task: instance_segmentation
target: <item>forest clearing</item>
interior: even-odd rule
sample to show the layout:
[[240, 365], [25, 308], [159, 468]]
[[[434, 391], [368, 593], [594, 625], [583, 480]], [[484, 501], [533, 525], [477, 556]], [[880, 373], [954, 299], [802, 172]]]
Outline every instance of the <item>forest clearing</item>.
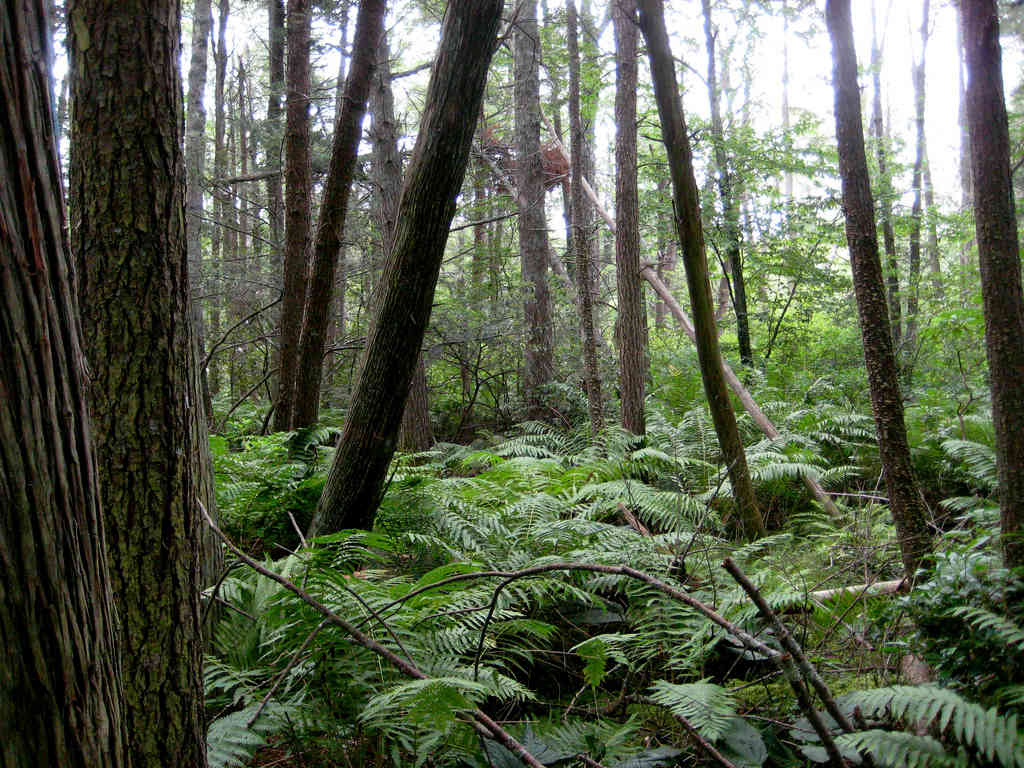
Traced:
[[0, 766], [167, 768], [292, 767], [640, 768], [814, 766], [1024, 766], [1024, 307], [1016, 200], [1024, 185], [1024, 6], [995, 0], [564, 0], [147, 0], [4, 0], [0, 35]]

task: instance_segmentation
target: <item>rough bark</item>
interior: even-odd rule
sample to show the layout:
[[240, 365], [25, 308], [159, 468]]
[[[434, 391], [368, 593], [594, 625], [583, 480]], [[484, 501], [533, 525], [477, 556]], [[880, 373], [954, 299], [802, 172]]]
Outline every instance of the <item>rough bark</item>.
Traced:
[[872, 0], [872, 33], [871, 66], [873, 89], [871, 130], [876, 142], [876, 157], [878, 168], [877, 187], [879, 191], [878, 216], [882, 231], [884, 248], [886, 256], [886, 278], [888, 309], [894, 348], [899, 350], [902, 340], [902, 304], [899, 280], [899, 270], [893, 225], [892, 201], [893, 197], [891, 175], [888, 168], [887, 139], [883, 125], [881, 85], [882, 51], [877, 37], [875, 0]]
[[881, 458], [906, 575], [912, 579], [922, 558], [931, 550], [931, 541], [924, 506], [912, 469], [880, 260], [861, 121], [860, 98], [849, 0], [827, 0], [826, 17], [833, 48], [836, 128], [847, 238], [870, 390]]
[[348, 201], [355, 169], [361, 127], [372, 80], [377, 47], [384, 29], [385, 0], [362, 0], [357, 19], [353, 48], [353, 55], [342, 108], [336, 122], [330, 165], [324, 186], [312, 259], [304, 321], [301, 331], [291, 429], [313, 425], [318, 418], [325, 347], [334, 292], [336, 268], [344, 232]]
[[286, 128], [284, 141], [286, 169], [285, 186], [285, 238], [283, 260], [283, 289], [278, 334], [279, 362], [278, 387], [275, 399], [274, 430], [283, 431], [293, 428], [301, 328], [307, 292], [312, 200], [312, 177], [310, 155], [310, 119], [308, 111], [311, 87], [310, 56], [310, 30], [312, 10], [310, 0], [288, 0]]
[[698, 355], [705, 392], [723, 456], [726, 463], [743, 535], [752, 539], [765, 535], [764, 524], [757, 506], [744, 451], [722, 370], [722, 362], [714, 320], [714, 310], [708, 271], [697, 189], [692, 163], [692, 155], [665, 25], [662, 0], [638, 0], [640, 28], [646, 40], [659, 115], [673, 183], [676, 227], [681, 246], [693, 313]]
[[[925, 86], [927, 45], [929, 34], [929, 0], [924, 0], [922, 23], [920, 29], [921, 43], [920, 60], [912, 66], [912, 75], [915, 109], [915, 156], [912, 178], [913, 198], [910, 221], [908, 267], [907, 296], [906, 339], [907, 344], [906, 357], [907, 361], [913, 360], [917, 339], [918, 317], [920, 293], [921, 265], [921, 243], [923, 200], [923, 176], [925, 156]], [[909, 379], [910, 367], [909, 362], [905, 369]]]
[[434, 437], [430, 420], [429, 403], [425, 361], [422, 352], [418, 356], [400, 426], [398, 442], [398, 450], [417, 452], [429, 449], [434, 443]]
[[742, 258], [739, 202], [740, 198], [725, 145], [725, 134], [721, 108], [721, 90], [718, 85], [715, 40], [718, 32], [713, 27], [710, 0], [702, 0], [704, 22], [705, 44], [708, 57], [707, 84], [711, 113], [711, 127], [718, 189], [724, 223], [726, 262], [732, 281], [732, 298], [737, 321], [737, 338], [741, 361], [745, 366], [753, 366], [753, 360]]
[[580, 111], [580, 59], [578, 37], [578, 20], [574, 0], [567, 0], [567, 27], [569, 66], [569, 107], [571, 142], [571, 218], [573, 230], [573, 246], [576, 258], [579, 293], [579, 310], [583, 351], [584, 377], [592, 433], [595, 437], [603, 427], [602, 396], [595, 338], [593, 272], [591, 265], [593, 232], [588, 232], [586, 203], [582, 186], [584, 154], [584, 133]]
[[645, 434], [645, 381], [649, 370], [647, 320], [640, 266], [639, 204], [637, 180], [637, 137], [636, 96], [638, 78], [636, 13], [635, 0], [622, 0], [613, 4], [612, 11], [616, 48], [616, 83], [615, 106], [616, 140], [615, 148], [616, 174], [615, 242], [619, 333], [619, 385], [621, 400], [621, 423], [624, 428], [637, 435]]
[[1024, 299], [1011, 172], [1009, 136], [1002, 73], [997, 5], [993, 0], [962, 0], [962, 26], [968, 72], [966, 114], [969, 130], [976, 233], [985, 319], [985, 336], [995, 431], [1003, 548], [1007, 566], [1013, 568], [1024, 565], [1024, 442], [1024, 318]]
[[120, 654], [114, 614], [92, 437], [85, 398], [86, 369], [72, 267], [65, 240], [62, 186], [49, 93], [50, 32], [43, 2], [19, 0], [5, 4], [0, 14], [0, 160], [0, 284], [0, 518], [0, 762], [3, 768], [127, 766]]
[[544, 207], [545, 189], [540, 140], [539, 38], [535, 0], [527, 0], [521, 6], [514, 38], [514, 56], [515, 140], [517, 160], [516, 186], [519, 192], [518, 234], [523, 286], [524, 317], [526, 330], [522, 387], [527, 405], [527, 418], [542, 419], [547, 415], [542, 390], [553, 378], [553, 334], [551, 301], [547, 277], [548, 261], [548, 241]]
[[378, 290], [377, 303], [345, 427], [310, 532], [330, 532], [349, 527], [371, 527], [395, 444], [408, 390], [432, 307], [435, 288], [481, 105], [487, 70], [495, 47], [502, 4], [499, 0], [452, 0], [448, 5], [443, 22], [438, 56], [433, 66], [420, 130], [403, 186], [395, 237]]
[[71, 183], [73, 249], [77, 260], [86, 354], [91, 368], [90, 409], [95, 428], [100, 484], [104, 498], [111, 578], [120, 621], [125, 674], [125, 708], [132, 764], [137, 768], [206, 765], [199, 598], [200, 554], [199, 480], [195, 462], [206, 436], [197, 432], [199, 401], [190, 315], [185, 233], [184, 160], [181, 145], [182, 90], [179, 69], [180, 5], [177, 0], [122, 1], [76, 0], [68, 4], [73, 101]]

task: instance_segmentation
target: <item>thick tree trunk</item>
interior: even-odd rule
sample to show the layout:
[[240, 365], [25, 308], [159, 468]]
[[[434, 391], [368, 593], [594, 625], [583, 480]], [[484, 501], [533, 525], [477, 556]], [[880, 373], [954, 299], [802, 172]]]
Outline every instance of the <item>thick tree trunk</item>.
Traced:
[[430, 420], [428, 391], [424, 358], [421, 351], [418, 357], [399, 429], [398, 448], [403, 451], [414, 452], [428, 450], [434, 443], [434, 437]]
[[299, 358], [300, 335], [307, 292], [312, 200], [312, 178], [310, 154], [310, 118], [308, 110], [311, 89], [310, 46], [311, 0], [289, 0], [287, 30], [287, 80], [285, 154], [286, 167], [285, 190], [285, 239], [283, 263], [283, 290], [278, 334], [279, 362], [278, 386], [275, 400], [274, 431], [285, 431], [293, 428]]
[[328, 174], [324, 187], [313, 254], [304, 322], [301, 335], [291, 429], [313, 425], [318, 418], [325, 344], [333, 299], [336, 267], [344, 232], [349, 195], [354, 174], [361, 127], [369, 94], [378, 42], [383, 32], [385, 11], [385, 0], [362, 0], [357, 20], [353, 54], [342, 110], [337, 119]]
[[111, 576], [120, 621], [125, 673], [125, 707], [133, 768], [206, 765], [199, 596], [200, 556], [200, 484], [195, 462], [207, 435], [198, 433], [196, 380], [185, 235], [184, 160], [181, 148], [180, 6], [177, 0], [136, 0], [112, 4], [104, 0], [74, 0], [68, 4], [73, 101], [71, 180], [72, 221], [87, 358], [91, 369], [90, 408], [96, 430], [99, 477], [105, 505]]
[[668, 155], [673, 184], [677, 231], [682, 249], [693, 313], [699, 362], [705, 391], [728, 472], [744, 537], [753, 539], [765, 535], [764, 524], [757, 506], [744, 451], [722, 371], [722, 362], [714, 320], [714, 313], [696, 183], [693, 172], [691, 152], [665, 24], [662, 0], [639, 0], [640, 26], [646, 40], [662, 131]]
[[741, 361], [746, 366], [753, 366], [753, 360], [742, 258], [739, 201], [740, 197], [737, 190], [725, 145], [725, 135], [721, 109], [721, 91], [718, 85], [715, 40], [718, 31], [713, 28], [710, 0], [702, 0], [704, 22], [705, 42], [708, 58], [708, 70], [707, 83], [711, 113], [711, 124], [718, 189], [722, 207], [726, 245], [726, 264], [732, 279], [732, 298], [737, 321], [737, 338]]
[[985, 334], [995, 432], [1004, 555], [1008, 568], [1024, 566], [1024, 381], [1024, 296], [1022, 292], [1020, 256], [1010, 164], [1010, 149], [1002, 73], [997, 6], [994, 0], [962, 0], [962, 23], [968, 73], [966, 115], [969, 127], [975, 219], [985, 318]]
[[515, 140], [517, 160], [516, 184], [519, 194], [519, 210], [518, 225], [520, 258], [523, 281], [526, 339], [522, 385], [529, 419], [543, 419], [547, 414], [542, 390], [553, 378], [553, 333], [551, 301], [547, 278], [548, 256], [547, 227], [544, 206], [545, 190], [540, 141], [540, 103], [539, 70], [540, 47], [535, 0], [527, 0], [522, 4], [514, 39], [514, 54]]
[[578, 38], [578, 20], [574, 0], [567, 0], [567, 15], [569, 70], [569, 106], [571, 141], [571, 216], [573, 231], [573, 246], [576, 257], [579, 294], [579, 310], [583, 351], [584, 377], [592, 434], [595, 438], [603, 426], [601, 382], [598, 366], [594, 321], [594, 294], [591, 262], [593, 233], [588, 231], [586, 203], [582, 186], [584, 155], [584, 134], [580, 110], [580, 60]]
[[849, 0], [827, 0], [826, 17], [833, 47], [836, 129], [848, 245], [880, 453], [906, 574], [911, 579], [931, 546], [924, 505], [912, 469], [880, 260], [863, 136], [856, 62]]
[[635, 0], [622, 0], [613, 4], [612, 13], [616, 46], [616, 83], [615, 106], [616, 140], [615, 148], [616, 180], [615, 238], [619, 341], [619, 385], [621, 396], [621, 423], [624, 428], [637, 435], [645, 434], [645, 381], [649, 370], [648, 355], [647, 317], [640, 267], [639, 206], [637, 179], [637, 158], [636, 95], [638, 79], [636, 11]]
[[371, 528], [386, 474], [393, 453], [406, 398], [429, 317], [456, 199], [462, 184], [490, 60], [495, 47], [502, 4], [500, 0], [451, 0], [445, 13], [438, 56], [433, 67], [419, 134], [403, 187], [394, 242], [377, 293], [377, 304], [347, 420], [310, 532], [331, 532], [350, 527]]
[[892, 204], [892, 182], [889, 170], [886, 145], [887, 139], [883, 124], [881, 89], [882, 52], [877, 37], [875, 0], [872, 0], [872, 35], [871, 66], [873, 90], [871, 130], [876, 142], [876, 155], [878, 170], [879, 221], [881, 226], [886, 257], [886, 276], [888, 309], [894, 349], [898, 350], [902, 342], [902, 304], [899, 280], [899, 268], [894, 235]]
[[912, 179], [913, 198], [910, 222], [907, 293], [906, 350], [904, 369], [909, 382], [911, 370], [910, 362], [914, 359], [917, 340], [918, 316], [920, 296], [922, 215], [923, 207], [923, 177], [925, 157], [925, 86], [927, 45], [929, 34], [929, 0], [924, 0], [922, 24], [920, 29], [921, 41], [920, 61], [911, 66], [915, 106], [915, 157]]
[[0, 763], [4, 768], [128, 766], [121, 667], [91, 431], [85, 398], [86, 369], [72, 267], [65, 241], [62, 186], [49, 93], [50, 30], [42, 1], [18, 0], [4, 4], [0, 19], [0, 179], [0, 350], [0, 560]]

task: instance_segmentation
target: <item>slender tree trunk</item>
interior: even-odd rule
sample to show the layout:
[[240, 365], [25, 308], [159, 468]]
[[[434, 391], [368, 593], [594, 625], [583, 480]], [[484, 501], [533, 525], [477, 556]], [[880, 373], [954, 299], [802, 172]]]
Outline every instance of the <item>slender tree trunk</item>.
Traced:
[[833, 48], [836, 128], [848, 244], [869, 384], [879, 443], [879, 449], [906, 574], [911, 578], [932, 546], [924, 506], [913, 472], [903, 415], [903, 409], [882, 274], [862, 129], [856, 58], [849, 0], [827, 0], [826, 17]]
[[[657, 276], [667, 287], [671, 287], [671, 276], [675, 269], [677, 261], [677, 239], [674, 231], [674, 224], [668, 210], [662, 209], [658, 214], [658, 253]], [[655, 307], [656, 327], [664, 329], [667, 311], [665, 303], [659, 296]], [[667, 195], [670, 182], [667, 177], [661, 176], [658, 182], [658, 189], [659, 197], [664, 199]]]
[[1010, 145], [1004, 93], [997, 7], [994, 0], [962, 0], [962, 23], [968, 73], [966, 115], [969, 127], [976, 232], [985, 318], [985, 336], [995, 431], [1003, 546], [1006, 564], [1010, 568], [1024, 567], [1024, 439], [1024, 314], [1019, 246], [1010, 163]]
[[920, 28], [921, 42], [920, 61], [912, 66], [912, 75], [915, 105], [915, 158], [912, 177], [913, 199], [910, 224], [908, 269], [906, 339], [907, 343], [905, 371], [909, 380], [911, 370], [909, 362], [913, 360], [917, 337], [921, 268], [921, 241], [923, 198], [923, 177], [925, 154], [925, 91], [926, 57], [929, 32], [929, 0], [924, 0], [922, 24]]
[[894, 349], [898, 350], [902, 342], [902, 305], [899, 280], [899, 269], [893, 225], [892, 201], [893, 197], [891, 175], [888, 168], [887, 147], [887, 137], [883, 124], [881, 85], [882, 51], [877, 37], [875, 0], [872, 0], [872, 33], [871, 66], [873, 90], [871, 130], [876, 142], [876, 156], [878, 168], [879, 216], [887, 265], [886, 276], [888, 310]]
[[[967, 103], [965, 73], [966, 63], [966, 54], [963, 36], [963, 18], [962, 1], [953, 4], [956, 9], [958, 18], [957, 33], [959, 102], [958, 107], [958, 121], [960, 132], [960, 146], [959, 169], [961, 192], [961, 213], [968, 211], [973, 204], [973, 196], [970, 139], [967, 114]], [[967, 305], [972, 281], [968, 278], [971, 267], [971, 252], [974, 241], [970, 238], [965, 238], [960, 247], [960, 258], [961, 276], [960, 299], [962, 304]]]
[[[265, 152], [268, 167], [281, 169], [282, 165], [281, 156], [282, 135], [281, 128], [281, 101], [284, 90], [285, 68], [285, 0], [267, 0], [269, 56], [269, 86], [267, 110], [267, 134]], [[266, 184], [273, 257], [272, 262], [276, 266], [279, 262], [278, 256], [281, 240], [282, 174], [268, 177]]]
[[121, 669], [92, 436], [85, 398], [86, 369], [72, 267], [66, 244], [62, 186], [49, 91], [50, 32], [43, 2], [19, 0], [5, 4], [0, 16], [0, 179], [0, 326], [0, 530], [0, 763], [4, 768], [128, 766]]
[[325, 345], [333, 298], [337, 260], [343, 238], [349, 195], [354, 174], [361, 127], [373, 74], [376, 49], [383, 31], [385, 10], [384, 0], [362, 0], [357, 20], [352, 61], [342, 111], [337, 118], [330, 165], [322, 199], [312, 262], [305, 316], [300, 345], [291, 428], [305, 427], [314, 424], [318, 417]]
[[732, 278], [732, 297], [737, 320], [737, 337], [742, 364], [748, 366], [754, 365], [750, 336], [745, 281], [743, 272], [739, 212], [739, 200], [725, 144], [725, 136], [721, 108], [721, 92], [717, 80], [715, 39], [718, 31], [713, 29], [710, 0], [702, 0], [706, 49], [708, 56], [708, 71], [707, 82], [711, 112], [711, 122], [718, 189], [722, 207], [726, 245], [726, 265]]
[[310, 154], [310, 119], [308, 111], [311, 87], [310, 54], [310, 30], [312, 10], [310, 0], [289, 0], [287, 30], [287, 82], [285, 152], [286, 169], [285, 202], [285, 239], [283, 265], [283, 288], [278, 338], [280, 360], [274, 418], [275, 432], [293, 429], [301, 329], [307, 293], [312, 199], [312, 178]]
[[535, 0], [527, 0], [521, 7], [518, 24], [514, 36], [515, 77], [514, 82], [517, 171], [516, 185], [519, 192], [519, 245], [524, 295], [524, 316], [527, 335], [522, 379], [528, 419], [543, 419], [547, 414], [542, 390], [553, 378], [553, 333], [551, 301], [547, 278], [548, 256], [547, 227], [544, 206], [545, 190], [540, 141], [540, 107], [539, 68], [540, 47]]
[[930, 168], [930, 163], [926, 146], [924, 154], [923, 188], [927, 234], [926, 249], [933, 294], [940, 300], [944, 299], [945, 293], [942, 278], [938, 237], [937, 218], [939, 214], [935, 203], [933, 183]]
[[[215, 78], [214, 133], [214, 175], [217, 180], [227, 177], [226, 122], [225, 117], [225, 93], [227, 64], [226, 43], [226, 31], [230, 8], [228, 0], [219, 0], [217, 42], [214, 48]], [[211, 287], [211, 336], [218, 339], [221, 335], [220, 324], [224, 290], [223, 269], [223, 253], [225, 246], [225, 218], [229, 198], [225, 187], [219, 183], [213, 187], [213, 205], [215, 226], [211, 227], [211, 269], [213, 276]], [[217, 358], [212, 358], [209, 367], [209, 388], [212, 394], [219, 394], [221, 387], [221, 366]]]
[[593, 233], [587, 231], [585, 203], [582, 181], [584, 150], [584, 134], [580, 111], [580, 60], [578, 38], [578, 20], [574, 0], [567, 0], [567, 11], [569, 74], [569, 107], [571, 138], [571, 217], [573, 225], [573, 242], [578, 268], [579, 308], [583, 349], [584, 377], [592, 434], [595, 438], [603, 426], [601, 383], [597, 357], [593, 310], [593, 295], [591, 262], [592, 250], [591, 242]]
[[[791, 129], [790, 82], [791, 78], [790, 72], [789, 40], [790, 36], [788, 0], [782, 0], [783, 34], [782, 114], [783, 133], [786, 140], [789, 140]], [[794, 175], [792, 170], [786, 169], [784, 176], [784, 191], [787, 202], [792, 202], [794, 191]], [[747, 98], [745, 105], [750, 103]]]
[[72, 223], [87, 357], [91, 368], [90, 408], [96, 430], [99, 477], [105, 505], [111, 576], [120, 621], [125, 670], [125, 707], [133, 768], [206, 766], [199, 597], [201, 480], [196, 461], [207, 435], [200, 433], [185, 235], [184, 159], [181, 147], [180, 6], [177, 0], [127, 0], [114, 4], [101, 0], [74, 0], [68, 4], [73, 102], [71, 177]]
[[619, 340], [619, 365], [622, 427], [640, 436], [645, 433], [645, 380], [649, 370], [647, 320], [640, 266], [639, 208], [637, 177], [637, 159], [636, 96], [638, 79], [636, 11], [635, 0], [622, 0], [611, 6], [616, 46], [616, 84], [615, 107], [616, 139], [616, 230], [615, 237]]
[[408, 391], [428, 321], [457, 195], [461, 188], [490, 60], [494, 50], [502, 6], [501, 0], [450, 0], [444, 16], [438, 56], [433, 66], [418, 138], [403, 186], [394, 241], [377, 293], [377, 303], [349, 413], [322, 496], [311, 525], [311, 533], [371, 527], [393, 453]]
[[714, 320], [714, 313], [692, 156], [664, 20], [663, 0], [638, 0], [640, 27], [646, 40], [662, 131], [668, 155], [673, 184], [677, 231], [682, 249], [693, 313], [699, 362], [705, 391], [728, 472], [744, 536], [753, 539], [765, 535], [764, 524], [757, 506], [744, 451], [722, 370], [722, 362]]

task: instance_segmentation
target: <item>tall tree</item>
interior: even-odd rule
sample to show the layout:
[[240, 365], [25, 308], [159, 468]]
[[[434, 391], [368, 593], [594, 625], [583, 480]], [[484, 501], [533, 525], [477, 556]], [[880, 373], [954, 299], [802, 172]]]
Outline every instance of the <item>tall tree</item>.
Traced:
[[862, 128], [856, 57], [849, 0], [826, 0], [826, 19], [833, 46], [836, 132], [848, 244], [866, 365], [881, 459], [887, 484], [890, 507], [895, 523], [906, 575], [913, 578], [923, 556], [930, 552], [931, 542], [923, 501], [912, 469], [880, 260]]
[[[923, 0], [923, 16], [920, 29], [921, 46], [920, 59], [912, 65], [912, 75], [915, 109], [915, 156], [912, 179], [913, 198], [910, 222], [907, 293], [907, 319], [906, 324], [907, 346], [907, 360], [913, 359], [917, 338], [921, 267], [921, 243], [923, 212], [923, 181], [926, 152], [925, 123], [925, 87], [927, 46], [929, 37], [930, 7], [929, 0]], [[909, 364], [906, 368], [909, 377]]]
[[[266, 162], [269, 169], [281, 169], [281, 101], [284, 91], [285, 69], [285, 0], [267, 0], [268, 19], [269, 81], [267, 111]], [[274, 254], [273, 263], [278, 263], [277, 255], [281, 240], [282, 174], [277, 172], [266, 180], [271, 239]]]
[[0, 18], [0, 201], [0, 417], [0, 633], [0, 763], [6, 768], [128, 766], [119, 653], [93, 445], [85, 398], [86, 371], [72, 268], [65, 241], [62, 186], [49, 93], [50, 32], [42, 0], [5, 2]]
[[545, 213], [545, 183], [540, 141], [540, 83], [539, 74], [540, 42], [537, 19], [536, 0], [527, 0], [521, 4], [514, 39], [515, 148], [517, 160], [518, 218], [519, 248], [523, 281], [526, 339], [522, 385], [527, 404], [528, 419], [543, 419], [547, 414], [541, 390], [553, 377], [553, 334], [551, 301], [547, 273], [549, 262], [547, 228]]
[[403, 185], [394, 241], [375, 298], [377, 304], [367, 337], [367, 343], [344, 430], [311, 526], [311, 532], [329, 532], [348, 527], [371, 528], [395, 444], [408, 390], [432, 307], [434, 294], [457, 197], [463, 181], [477, 117], [480, 113], [487, 71], [496, 43], [502, 0], [450, 0], [444, 16], [438, 54], [431, 73], [420, 130]]
[[962, 31], [967, 63], [966, 117], [970, 133], [970, 150], [976, 233], [985, 319], [985, 335], [995, 432], [1003, 545], [1006, 563], [1010, 568], [1024, 566], [1024, 439], [1024, 316], [1020, 255], [1010, 163], [1010, 145], [1004, 93], [996, 0], [961, 0]]
[[288, 0], [287, 30], [287, 81], [285, 147], [285, 233], [282, 298], [278, 331], [279, 362], [278, 383], [273, 424], [276, 432], [292, 429], [296, 400], [296, 382], [298, 374], [300, 336], [307, 293], [312, 201], [312, 175], [310, 153], [310, 122], [309, 109], [311, 86], [310, 54], [311, 0]]
[[183, 96], [179, 69], [180, 7], [178, 0], [72, 0], [68, 4], [73, 106], [70, 179], [73, 247], [77, 261], [86, 353], [92, 373], [88, 394], [96, 435], [99, 476], [104, 499], [111, 576], [120, 621], [125, 670], [125, 709], [133, 766], [206, 765], [199, 600], [200, 546], [199, 478], [195, 459], [207, 435], [199, 433], [193, 333], [190, 320], [181, 121]]
[[682, 250], [694, 319], [698, 357], [705, 392], [730, 480], [743, 534], [750, 539], [765, 535], [765, 527], [757, 506], [743, 447], [722, 369], [722, 361], [718, 342], [697, 189], [693, 168], [691, 151], [665, 23], [663, 0], [638, 0], [639, 23], [647, 44], [654, 90], [673, 183], [676, 226]]
[[616, 134], [615, 155], [616, 166], [615, 241], [618, 307], [619, 363], [619, 385], [621, 396], [621, 421], [624, 428], [637, 435], [645, 434], [645, 380], [649, 369], [647, 323], [642, 279], [640, 273], [639, 202], [637, 180], [637, 132], [636, 99], [638, 77], [636, 11], [635, 0], [620, 0], [612, 4], [612, 12], [616, 49], [616, 78], [615, 111]]
[[584, 133], [580, 109], [580, 63], [578, 23], [575, 0], [568, 0], [567, 5], [569, 72], [569, 107], [571, 138], [571, 216], [573, 232], [572, 242], [576, 257], [580, 320], [583, 351], [584, 375], [592, 433], [595, 437], [603, 426], [601, 383], [598, 366], [594, 319], [594, 291], [591, 264], [593, 232], [587, 232], [587, 207], [583, 189], [584, 153]]
[[349, 196], [355, 168], [361, 128], [373, 73], [377, 46], [383, 32], [386, 7], [384, 0], [362, 0], [357, 19], [352, 60], [341, 111], [337, 117], [330, 164], [322, 198], [313, 252], [305, 314], [300, 337], [294, 394], [293, 415], [289, 428], [310, 426], [318, 419], [324, 352], [334, 293], [336, 267], [343, 237]]
[[732, 296], [737, 322], [737, 339], [742, 363], [747, 366], [753, 365], [753, 355], [751, 345], [745, 281], [742, 258], [742, 237], [740, 225], [740, 197], [738, 187], [726, 149], [726, 139], [721, 107], [721, 89], [718, 82], [716, 60], [716, 41], [718, 33], [712, 22], [711, 0], [702, 0], [704, 21], [705, 43], [708, 57], [707, 84], [711, 113], [711, 125], [717, 182], [723, 217], [726, 248], [726, 266], [732, 278]]

